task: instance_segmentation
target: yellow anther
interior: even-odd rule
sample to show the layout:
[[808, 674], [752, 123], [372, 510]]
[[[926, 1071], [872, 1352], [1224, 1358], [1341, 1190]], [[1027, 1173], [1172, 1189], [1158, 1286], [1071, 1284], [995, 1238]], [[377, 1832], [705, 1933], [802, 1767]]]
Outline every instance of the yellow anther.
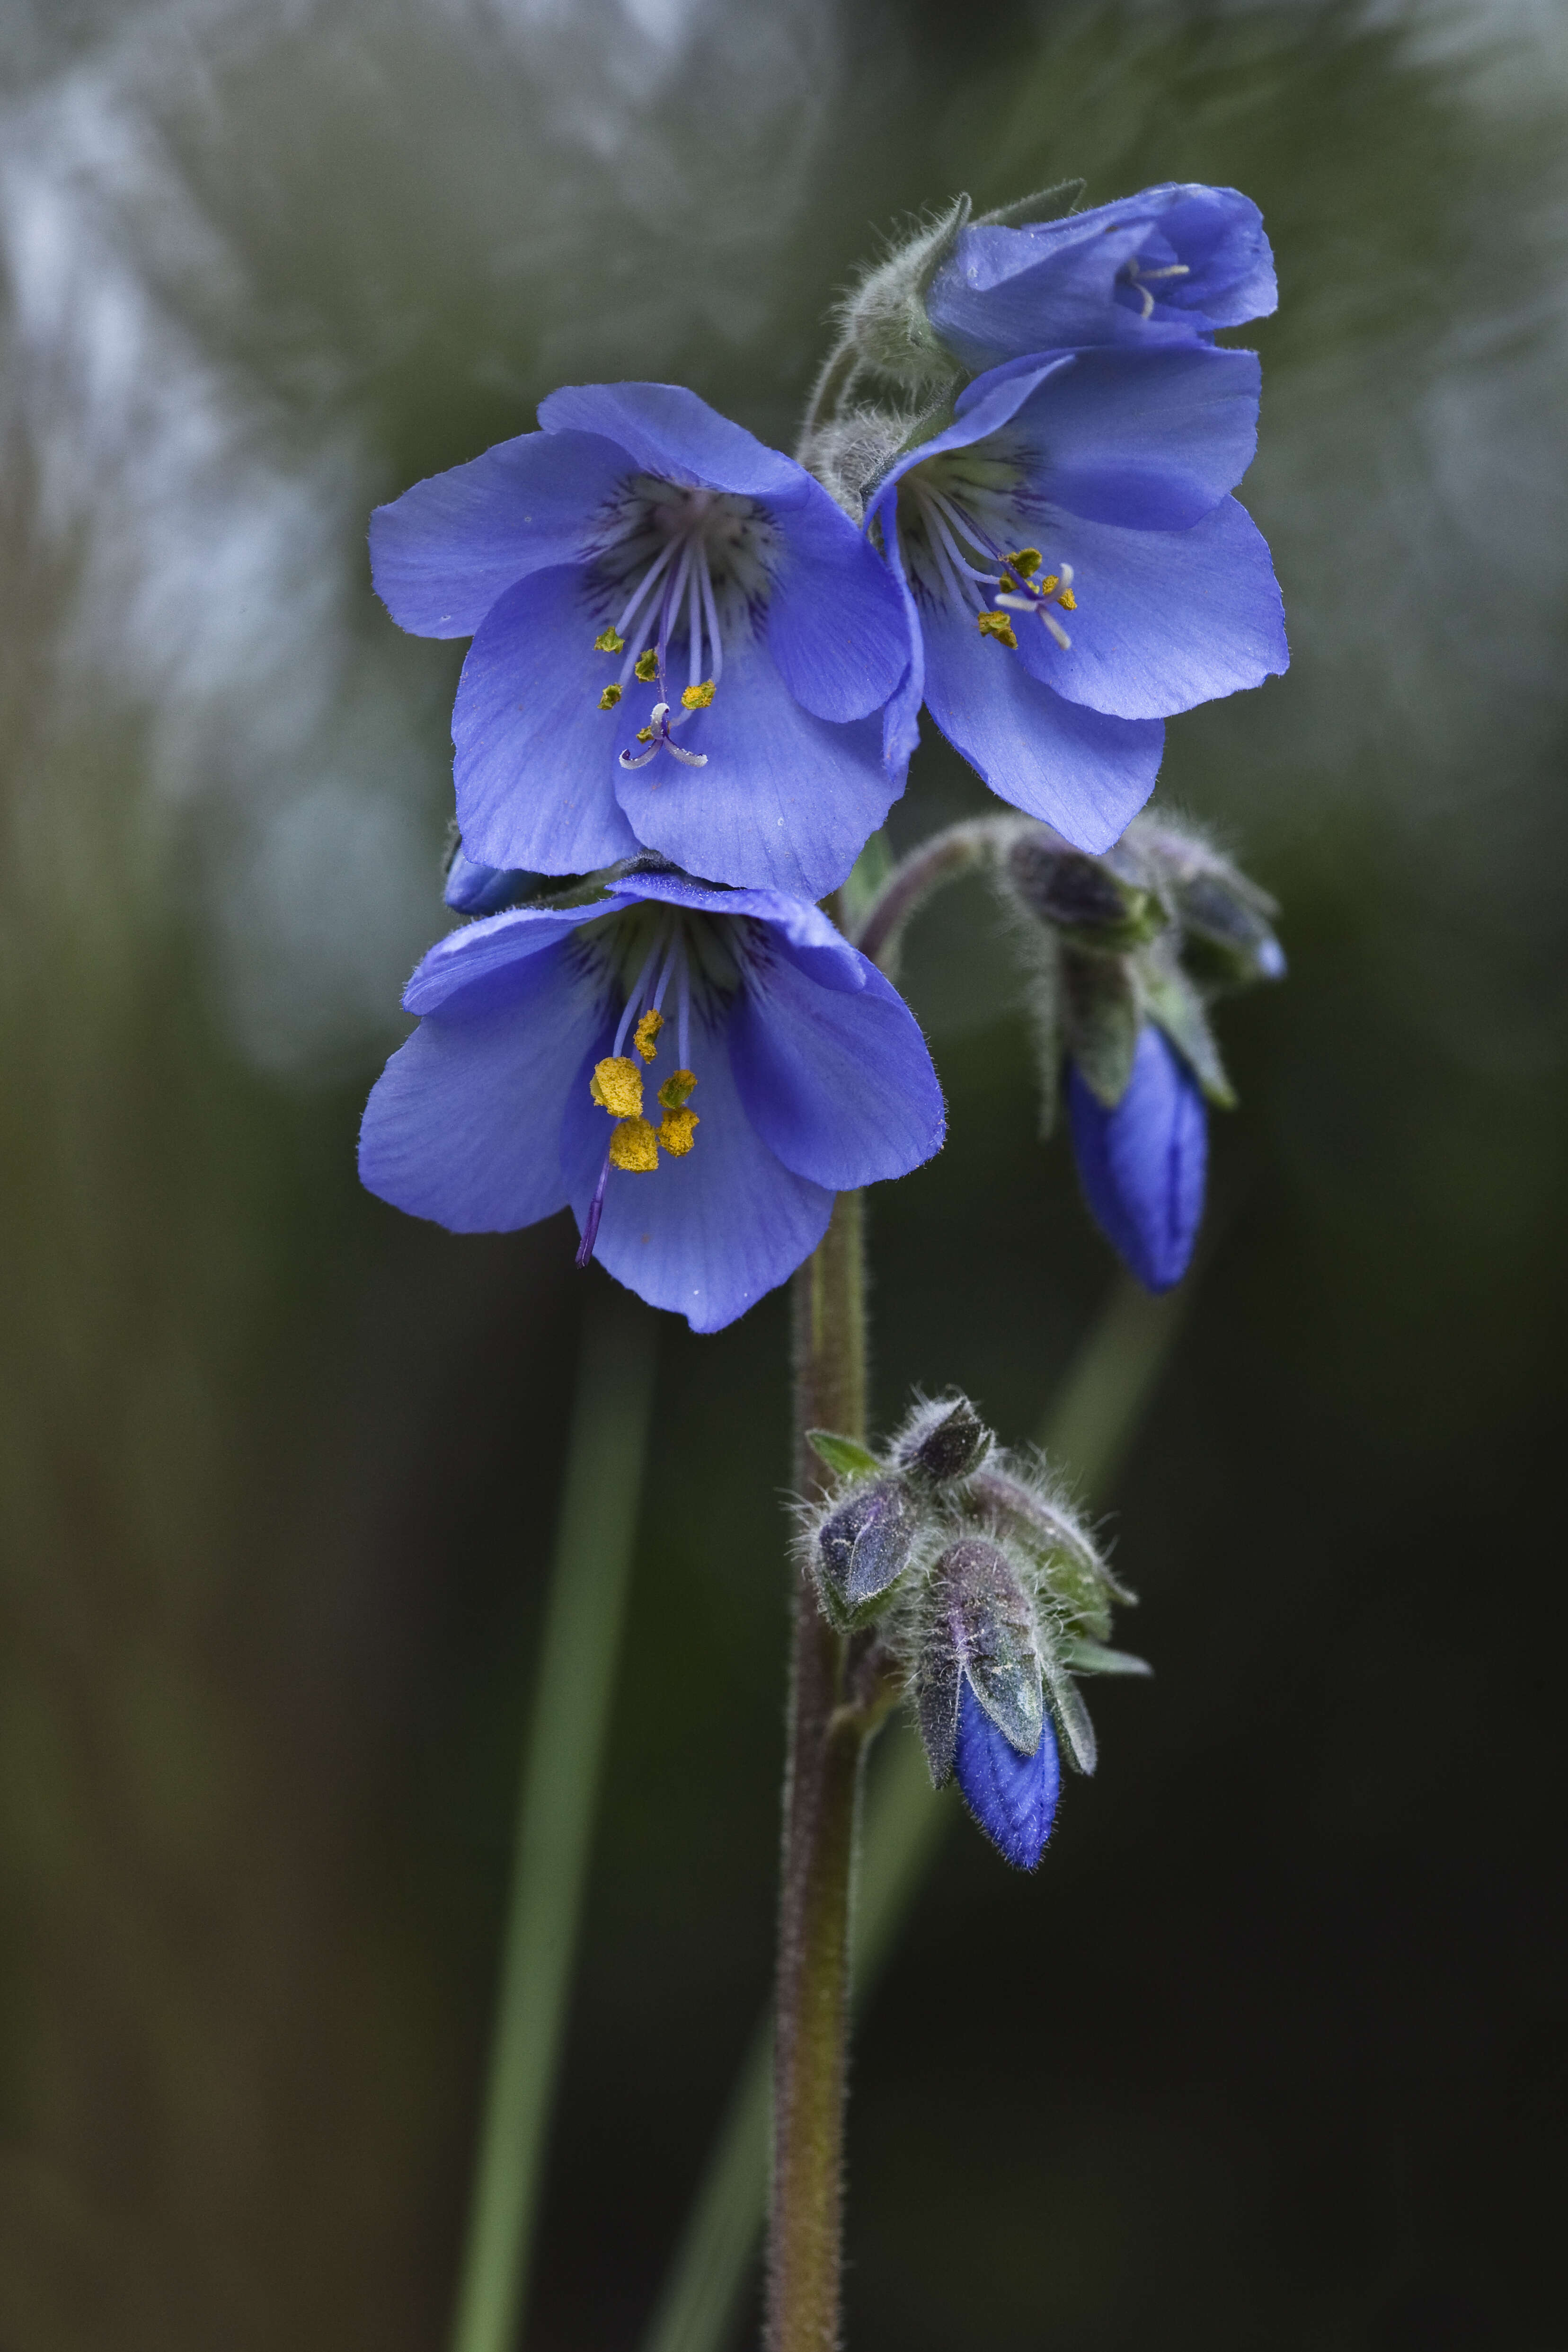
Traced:
[[641, 1113], [643, 1097], [642, 1076], [635, 1063], [627, 1056], [610, 1056], [600, 1060], [595, 1066], [590, 1083], [590, 1090], [593, 1100], [618, 1119], [634, 1119]]
[[1007, 562], [1011, 569], [1026, 579], [1038, 570], [1043, 560], [1040, 550], [1033, 548], [1026, 548], [1008, 557]]
[[647, 743], [652, 742], [655, 739], [657, 730], [651, 727], [645, 727], [637, 730], [637, 740], [641, 742]]
[[612, 683], [604, 689], [599, 698], [599, 708], [604, 710], [613, 709], [622, 698], [623, 688], [617, 684]]
[[658, 1090], [658, 1100], [666, 1110], [673, 1112], [681, 1110], [695, 1089], [697, 1083], [696, 1075], [689, 1069], [678, 1069], [666, 1079]]
[[652, 683], [657, 677], [658, 668], [657, 650], [650, 646], [640, 655], [635, 666], [635, 675], [641, 683]]
[[1076, 598], [1072, 590], [1068, 588], [1062, 590], [1057, 601], [1062, 609], [1069, 612], [1077, 609]]
[[1010, 649], [1016, 649], [1017, 640], [1009, 616], [1002, 612], [983, 611], [976, 616], [981, 635], [989, 636]]
[[689, 710], [709, 708], [713, 701], [715, 694], [715, 681], [710, 679], [695, 686], [689, 686], [682, 691], [680, 698], [683, 706]]
[[999, 576], [998, 586], [1002, 592], [1016, 594], [1020, 593], [1019, 583], [1008, 572], [1005, 571]]
[[1045, 576], [1037, 585], [1037, 593], [1044, 596], [1050, 597], [1059, 587], [1059, 575], [1052, 573]]
[[675, 1108], [668, 1111], [657, 1133], [658, 1145], [671, 1156], [685, 1156], [692, 1150], [699, 1116], [688, 1108]]
[[649, 1008], [641, 1015], [634, 1033], [634, 1044], [638, 1054], [645, 1062], [651, 1061], [657, 1055], [656, 1040], [664, 1024], [663, 1014], [656, 1008]]
[[608, 1156], [613, 1166], [627, 1172], [654, 1172], [658, 1165], [658, 1145], [655, 1129], [647, 1119], [638, 1115], [621, 1118], [612, 1133]]
[[607, 627], [595, 639], [595, 650], [605, 653], [617, 653], [624, 650], [625, 641], [613, 627]]

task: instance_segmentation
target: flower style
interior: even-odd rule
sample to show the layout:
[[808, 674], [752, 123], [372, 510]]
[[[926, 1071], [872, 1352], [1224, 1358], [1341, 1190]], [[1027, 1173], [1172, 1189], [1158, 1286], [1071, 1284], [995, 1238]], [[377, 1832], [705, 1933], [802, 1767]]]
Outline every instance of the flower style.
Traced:
[[[439, 941], [416, 971], [403, 1002], [423, 1019], [375, 1084], [364, 1116], [359, 1164], [367, 1187], [395, 1205], [460, 1231], [514, 1230], [571, 1204], [582, 1233], [579, 1265], [592, 1257], [652, 1305], [685, 1313], [694, 1330], [718, 1330], [785, 1278], [822, 1238], [836, 1192], [905, 1174], [941, 1147], [945, 1126], [941, 1091], [919, 1028], [896, 991], [817, 909], [772, 892], [715, 889], [663, 869], [613, 876], [586, 904], [521, 907], [476, 922]], [[659, 1078], [660, 1036], [676, 1045], [668, 1075]]]
[[816, 898], [838, 885], [902, 786], [902, 766], [886, 767], [877, 718], [910, 666], [908, 626], [894, 586], [846, 516], [812, 476], [678, 386], [637, 383], [561, 389], [540, 404], [541, 427], [412, 488], [372, 519], [374, 584], [396, 621], [417, 635], [472, 637], [453, 714], [458, 813], [467, 851], [483, 865], [557, 874], [594, 872], [646, 846], [713, 878]]
[[867, 517], [907, 598], [916, 658], [886, 714], [889, 757], [898, 765], [913, 751], [922, 698], [938, 726], [996, 793], [1089, 853], [1108, 849], [1148, 796], [1162, 757], [1163, 716], [1258, 683], [1288, 664], [1279, 594], [1261, 533], [1228, 492], [1251, 461], [1259, 389], [1256, 356], [1190, 342], [1175, 349], [1040, 353], [981, 375], [958, 398], [952, 423], [889, 467]]
[[978, 372], [1033, 352], [1107, 344], [1143, 348], [1194, 340], [1273, 312], [1279, 299], [1271, 252], [1257, 205], [1233, 189], [1169, 183], [1084, 213], [1018, 227], [980, 224], [961, 232], [954, 251], [937, 271], [927, 298], [928, 315], [940, 339], [971, 369]]
[[1190, 1069], [1158, 1026], [1146, 1022], [1139, 1032], [1130, 1079], [1119, 1101], [1108, 1110], [1074, 1065], [1068, 1066], [1068, 1097], [1073, 1146], [1083, 1191], [1094, 1219], [1136, 1277], [1153, 1293], [1172, 1288], [1188, 1268], [1203, 1209], [1207, 1154], [1207, 1115], [1202, 1092]]

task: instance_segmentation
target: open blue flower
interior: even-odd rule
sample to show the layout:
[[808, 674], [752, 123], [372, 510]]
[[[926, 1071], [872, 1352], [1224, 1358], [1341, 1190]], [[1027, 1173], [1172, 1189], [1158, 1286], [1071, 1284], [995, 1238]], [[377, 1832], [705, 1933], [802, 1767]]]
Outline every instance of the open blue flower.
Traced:
[[1059, 1755], [1050, 1718], [1046, 1717], [1033, 1751], [1025, 1755], [982, 1706], [966, 1675], [960, 1686], [954, 1772], [973, 1818], [1005, 1859], [1015, 1866], [1030, 1872], [1037, 1866], [1053, 1825], [1060, 1788]]
[[1158, 1026], [1147, 1022], [1139, 1034], [1129, 1085], [1112, 1109], [1105, 1108], [1075, 1066], [1069, 1066], [1068, 1090], [1071, 1134], [1082, 1188], [1095, 1220], [1134, 1276], [1152, 1292], [1173, 1287], [1188, 1267], [1203, 1209], [1207, 1156], [1207, 1118], [1203, 1094], [1187, 1066]]
[[959, 397], [952, 424], [895, 462], [879, 488], [867, 518], [907, 596], [917, 655], [886, 716], [890, 759], [908, 761], [922, 698], [939, 727], [997, 793], [1092, 854], [1109, 848], [1149, 795], [1163, 755], [1163, 716], [1258, 683], [1288, 664], [1279, 595], [1263, 537], [1228, 492], [1248, 466], [1255, 444], [1259, 383], [1256, 356], [1191, 343], [1146, 352], [1106, 349], [1032, 355], [981, 375]]
[[[593, 1256], [650, 1304], [684, 1313], [694, 1330], [721, 1328], [790, 1274], [822, 1238], [836, 1192], [905, 1174], [941, 1147], [945, 1126], [941, 1091], [919, 1028], [896, 991], [816, 908], [773, 892], [715, 889], [663, 870], [626, 873], [585, 905], [516, 908], [453, 932], [427, 953], [403, 1000], [422, 1020], [372, 1090], [362, 1130], [360, 1169], [368, 1188], [395, 1205], [461, 1232], [517, 1229], [571, 1205], [582, 1233], [579, 1264]], [[655, 1066], [674, 1042], [668, 1076]]]
[[938, 335], [968, 367], [978, 372], [1033, 352], [1109, 344], [1145, 348], [1206, 336], [1273, 312], [1279, 299], [1272, 257], [1257, 205], [1233, 189], [1169, 183], [1084, 213], [1021, 227], [978, 225], [963, 230], [952, 255], [936, 273], [926, 302]]
[[903, 766], [885, 767], [879, 715], [910, 665], [907, 623], [892, 584], [847, 519], [805, 471], [677, 386], [637, 383], [561, 389], [540, 404], [541, 427], [412, 488], [372, 519], [374, 584], [396, 621], [417, 635], [472, 637], [453, 715], [458, 814], [468, 852], [487, 866], [562, 874], [595, 871], [647, 845], [713, 878], [816, 898], [838, 885], [902, 786]]

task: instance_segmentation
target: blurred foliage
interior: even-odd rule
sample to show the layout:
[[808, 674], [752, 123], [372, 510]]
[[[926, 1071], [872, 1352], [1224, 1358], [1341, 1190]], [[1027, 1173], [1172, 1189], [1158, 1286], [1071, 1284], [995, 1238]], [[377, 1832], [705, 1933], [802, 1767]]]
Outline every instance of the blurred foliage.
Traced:
[[[991, 202], [1081, 171], [1092, 201], [1168, 175], [1246, 186], [1265, 205], [1283, 306], [1257, 337], [1267, 368], [1262, 452], [1247, 488], [1286, 587], [1296, 663], [1287, 680], [1174, 722], [1163, 792], [1226, 830], [1287, 909], [1288, 986], [1236, 1007], [1226, 1030], [1244, 1102], [1217, 1125], [1213, 1263], [1122, 1498], [1118, 1563], [1142, 1593], [1152, 1686], [1100, 1699], [1105, 1757], [1037, 1879], [956, 1837], [868, 2024], [853, 2122], [851, 2338], [861, 2349], [1543, 2344], [1560, 2326], [1551, 2252], [1568, 2005], [1543, 1884], [1561, 1773], [1549, 1659], [1564, 1185], [1563, 18], [1525, 7], [1000, 1], [984, 15], [889, 0], [33, 0], [5, 31], [0, 1843], [10, 1922], [0, 2063], [0, 2341], [20, 2352], [438, 2342], [449, 2301], [495, 1961], [517, 1754], [582, 1297], [564, 1229], [458, 1242], [357, 1192], [358, 1110], [417, 950], [441, 928], [433, 876], [450, 796], [445, 728], [458, 652], [400, 638], [370, 597], [365, 511], [401, 487], [529, 423], [559, 380], [620, 374], [689, 382], [784, 442], [820, 345], [823, 310], [880, 226], [964, 185]], [[631, 2345], [650, 2304], [768, 1971], [784, 1597], [783, 1311], [665, 1349], [656, 1449], [531, 2338], [541, 2347]], [[1034, 1425], [1109, 1276], [1060, 1148], [1042, 1150], [1028, 1054], [982, 904], [960, 892], [930, 919], [906, 976], [950, 1090], [952, 1141], [931, 1168], [878, 1197], [879, 1391], [885, 1418], [914, 1379], [964, 1384], [1010, 1439]], [[895, 832], [980, 804], [972, 779], [935, 745], [922, 754]]]

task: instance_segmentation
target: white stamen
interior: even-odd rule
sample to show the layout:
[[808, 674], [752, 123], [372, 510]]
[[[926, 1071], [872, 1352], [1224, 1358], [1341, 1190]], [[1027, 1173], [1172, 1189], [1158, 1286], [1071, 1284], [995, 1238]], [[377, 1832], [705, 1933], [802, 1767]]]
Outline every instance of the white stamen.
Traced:
[[613, 1055], [620, 1055], [628, 1030], [631, 1026], [651, 970], [663, 944], [662, 937], [656, 933], [654, 941], [635, 982], [627, 996], [612, 1049]]
[[623, 636], [626, 635], [631, 623], [642, 604], [645, 598], [676, 552], [677, 542], [672, 540], [644, 574], [618, 619], [614, 625], [614, 634]]
[[711, 660], [710, 675], [716, 686], [721, 677], [723, 658], [721, 632], [706, 545], [700, 548], [697, 567], [699, 572], [706, 616]]

